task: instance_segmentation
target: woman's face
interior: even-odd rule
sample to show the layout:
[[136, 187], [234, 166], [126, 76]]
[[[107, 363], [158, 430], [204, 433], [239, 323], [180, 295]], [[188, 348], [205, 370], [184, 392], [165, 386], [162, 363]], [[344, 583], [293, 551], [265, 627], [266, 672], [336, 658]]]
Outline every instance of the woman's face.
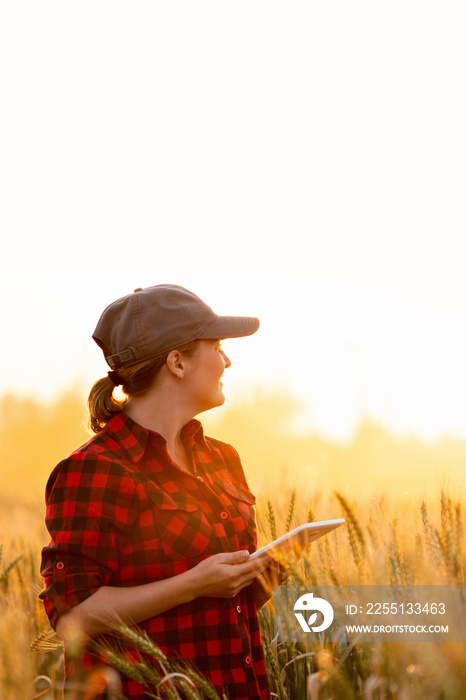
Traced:
[[222, 349], [219, 340], [200, 340], [195, 353], [187, 359], [185, 379], [185, 386], [193, 400], [199, 407], [199, 413], [223, 404], [225, 400], [221, 378], [225, 369], [231, 365], [231, 361]]

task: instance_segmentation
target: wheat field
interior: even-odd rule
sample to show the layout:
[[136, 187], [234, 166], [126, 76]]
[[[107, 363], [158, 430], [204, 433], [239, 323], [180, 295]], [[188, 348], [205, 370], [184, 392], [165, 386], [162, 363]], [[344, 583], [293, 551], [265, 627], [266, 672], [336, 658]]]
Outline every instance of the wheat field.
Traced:
[[[273, 498], [265, 495], [259, 500], [257, 510], [260, 539], [263, 543], [304, 521], [326, 519], [330, 511], [334, 517], [345, 517], [347, 525], [314, 543], [293, 572], [289, 581], [305, 585], [328, 584], [464, 584], [464, 504], [441, 490], [435, 501], [400, 506], [381, 496], [362, 503], [352, 502], [339, 493], [316, 496], [311, 506], [292, 493]], [[359, 643], [355, 640], [314, 643], [302, 647], [273, 637], [274, 604], [270, 601], [261, 612], [261, 622], [272, 690], [275, 696], [284, 700], [318, 699], [349, 700], [353, 699], [433, 700], [466, 698], [466, 645], [455, 643]], [[61, 696], [62, 656], [60, 644], [50, 629], [37, 597], [42, 585], [39, 573], [39, 554], [46, 538], [42, 522], [43, 508], [41, 501], [10, 494], [1, 498], [1, 521], [2, 543], [0, 569], [2, 634], [0, 638], [0, 697], [4, 700], [28, 700], [39, 697], [50, 700]], [[192, 680], [182, 668], [173, 669], [166, 663], [166, 673], [178, 673], [179, 683], [156, 685], [162, 676], [147, 668], [145, 678], [154, 678], [151, 690], [155, 697], [216, 697], [207, 685], [199, 692], [200, 678]], [[118, 658], [109, 658], [120, 672], [137, 673], [118, 665]]]
[[[462, 494], [466, 441], [446, 437], [430, 444], [414, 438], [396, 439], [381, 427], [365, 422], [347, 445], [337, 444], [312, 434], [294, 435], [288, 425], [294, 409], [289, 396], [262, 393], [222, 410], [216, 423], [206, 419], [207, 432], [232, 442], [239, 450], [257, 497], [257, 516], [260, 545], [304, 522], [344, 517], [347, 524], [314, 543], [293, 570], [288, 582], [307, 585], [334, 584], [359, 585], [464, 584], [465, 545], [464, 498]], [[39, 571], [40, 550], [49, 540], [43, 521], [45, 509], [43, 495], [47, 475], [58, 460], [87, 439], [83, 396], [73, 389], [48, 406], [30, 398], [7, 396], [0, 400], [0, 589], [0, 700], [57, 700], [61, 695], [63, 669], [61, 645], [51, 630], [37, 597], [43, 585]], [[274, 605], [270, 601], [260, 614], [272, 692], [281, 700], [464, 700], [466, 696], [466, 645], [457, 643], [360, 643], [355, 639], [325, 639], [302, 646], [281, 641], [274, 633]], [[188, 675], [195, 672], [160, 661], [157, 668], [124, 669], [117, 658], [111, 660], [121, 672], [142, 673], [149, 684], [148, 693], [160, 698], [193, 697], [217, 697], [209, 687]], [[179, 681], [160, 682], [172, 674]], [[111, 683], [112, 677], [95, 681]], [[124, 637], [129, 630], [118, 631]], [[145, 639], [136, 642], [145, 647]]]

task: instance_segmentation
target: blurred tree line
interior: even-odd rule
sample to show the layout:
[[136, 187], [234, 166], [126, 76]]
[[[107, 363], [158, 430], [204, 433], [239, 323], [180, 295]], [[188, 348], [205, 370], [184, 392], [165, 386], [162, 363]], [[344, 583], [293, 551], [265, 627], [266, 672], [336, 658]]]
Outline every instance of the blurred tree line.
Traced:
[[[239, 451], [253, 490], [266, 492], [273, 488], [299, 488], [311, 491], [335, 489], [368, 495], [382, 490], [395, 496], [411, 495], [420, 496], [429, 495], [430, 489], [436, 494], [440, 485], [460, 490], [465, 483], [466, 439], [447, 436], [428, 442], [414, 436], [395, 436], [382, 426], [364, 417], [351, 439], [345, 442], [336, 442], [315, 433], [312, 429], [296, 431], [293, 424], [301, 409], [300, 402], [287, 391], [258, 388], [246, 396], [229, 402], [223, 408], [201, 415], [205, 432], [233, 444]], [[88, 439], [86, 402], [80, 389], [75, 386], [47, 405], [36, 398], [9, 394], [0, 399], [0, 480], [2, 488], [19, 487], [42, 494], [48, 475], [57, 462]]]

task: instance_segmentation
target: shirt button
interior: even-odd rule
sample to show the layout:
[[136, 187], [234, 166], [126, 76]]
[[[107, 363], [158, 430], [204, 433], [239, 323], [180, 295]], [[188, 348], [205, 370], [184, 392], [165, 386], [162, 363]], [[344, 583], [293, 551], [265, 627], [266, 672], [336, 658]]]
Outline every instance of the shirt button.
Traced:
[[240, 613], [241, 613], [241, 607], [238, 605], [236, 608], [237, 612]]
[[59, 570], [62, 570], [64, 567], [64, 563], [60, 561], [56, 564], [56, 568]]
[[222, 511], [220, 514], [220, 518], [224, 520], [226, 520], [229, 516], [228, 512], [226, 511]]
[[247, 655], [249, 656], [246, 656], [244, 660], [247, 665], [250, 665], [252, 661], [251, 656]]

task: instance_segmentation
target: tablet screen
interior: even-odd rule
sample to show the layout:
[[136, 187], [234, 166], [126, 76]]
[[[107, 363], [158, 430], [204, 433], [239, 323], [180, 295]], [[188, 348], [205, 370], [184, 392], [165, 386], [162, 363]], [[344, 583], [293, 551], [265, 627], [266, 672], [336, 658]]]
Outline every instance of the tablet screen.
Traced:
[[270, 556], [276, 556], [277, 558], [289, 556], [293, 554], [299, 555], [306, 546], [315, 540], [344, 524], [345, 520], [341, 518], [339, 519], [309, 523], [302, 525], [270, 543], [250, 555], [250, 559], [256, 558], [266, 554]]

